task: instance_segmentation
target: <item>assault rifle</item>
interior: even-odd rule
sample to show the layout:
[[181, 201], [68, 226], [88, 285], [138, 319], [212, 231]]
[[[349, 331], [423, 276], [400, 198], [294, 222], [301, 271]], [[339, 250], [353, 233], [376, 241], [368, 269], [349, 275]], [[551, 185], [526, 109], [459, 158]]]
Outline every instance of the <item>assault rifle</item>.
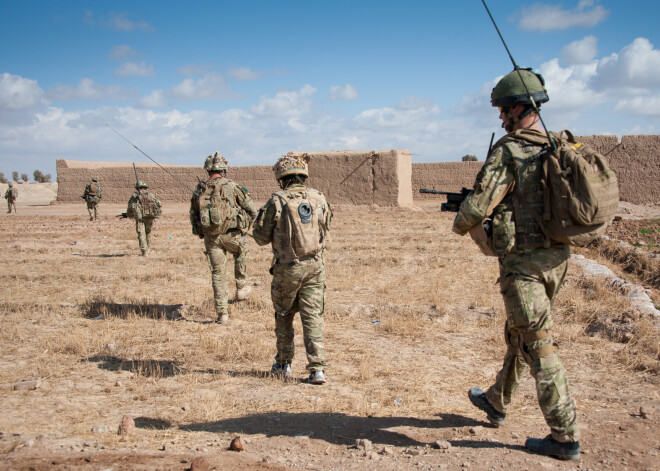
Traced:
[[128, 218], [127, 214], [128, 213], [124, 212], [120, 214], [115, 216], [116, 217], [122, 219]]
[[441, 204], [441, 211], [458, 212], [461, 204], [464, 200], [473, 190], [463, 187], [460, 193], [456, 193], [439, 191], [432, 189], [420, 189], [419, 193], [437, 194], [447, 195], [447, 202]]

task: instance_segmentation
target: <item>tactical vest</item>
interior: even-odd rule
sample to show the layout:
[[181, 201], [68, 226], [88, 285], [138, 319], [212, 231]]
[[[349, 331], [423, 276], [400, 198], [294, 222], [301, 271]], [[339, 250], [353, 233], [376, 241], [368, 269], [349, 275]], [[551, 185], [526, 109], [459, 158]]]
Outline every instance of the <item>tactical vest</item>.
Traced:
[[230, 230], [238, 227], [238, 222], [239, 214], [242, 209], [236, 204], [234, 193], [234, 185], [232, 181], [224, 177], [207, 181], [204, 185], [204, 189], [199, 198], [199, 221], [203, 234], [208, 235], [214, 235], [225, 234]]
[[99, 185], [97, 182], [93, 182], [91, 183], [90, 183], [88, 188], [87, 195], [92, 197], [96, 196], [99, 190]]
[[542, 153], [543, 147], [518, 141], [504, 143], [504, 157], [511, 160], [507, 162], [515, 176], [515, 188], [495, 209], [493, 215], [493, 248], [500, 255], [504, 255], [513, 251], [534, 249], [546, 246], [546, 239], [543, 230], [536, 220], [532, 212], [542, 213], [544, 205], [544, 179]]
[[289, 263], [315, 257], [321, 254], [325, 245], [325, 234], [327, 230], [327, 203], [323, 194], [315, 190], [302, 187], [273, 193], [276, 211], [275, 216], [276, 226], [273, 233], [272, 246], [277, 263]]

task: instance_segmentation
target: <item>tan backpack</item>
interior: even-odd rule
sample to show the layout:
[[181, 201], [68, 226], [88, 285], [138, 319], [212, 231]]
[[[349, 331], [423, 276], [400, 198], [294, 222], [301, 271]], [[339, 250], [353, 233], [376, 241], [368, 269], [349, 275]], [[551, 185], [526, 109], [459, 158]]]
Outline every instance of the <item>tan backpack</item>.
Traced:
[[556, 143], [557, 153], [553, 153], [546, 136], [540, 133], [523, 129], [515, 132], [512, 137], [521, 139], [536, 145], [546, 146], [542, 152], [545, 183], [544, 194], [544, 210], [542, 215], [530, 211], [541, 227], [547, 239], [579, 246], [586, 245], [607, 230], [618, 208], [619, 194], [616, 175], [610, 168], [605, 157], [586, 144], [577, 142], [570, 131], [566, 130], [551, 134]]
[[206, 183], [204, 191], [200, 195], [199, 199], [200, 217], [200, 223], [203, 233], [215, 235], [220, 234], [225, 234], [229, 230], [237, 227], [239, 209], [236, 205], [233, 190], [233, 185], [230, 180], [224, 178], [212, 180]]

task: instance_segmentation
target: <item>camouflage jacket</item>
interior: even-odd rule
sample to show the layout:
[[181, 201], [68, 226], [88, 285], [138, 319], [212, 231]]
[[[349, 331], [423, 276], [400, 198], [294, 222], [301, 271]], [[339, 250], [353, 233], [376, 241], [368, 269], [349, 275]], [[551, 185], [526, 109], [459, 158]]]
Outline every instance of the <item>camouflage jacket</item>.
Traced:
[[513, 138], [510, 133], [497, 142], [475, 180], [474, 191], [465, 200], [461, 206], [453, 224], [453, 232], [463, 235], [479, 224], [486, 218], [492, 218], [492, 233], [489, 243], [500, 257], [514, 251], [528, 250], [542, 247], [545, 240], [542, 229], [531, 214], [530, 209], [540, 215], [543, 211], [543, 182], [542, 163], [536, 157], [543, 147], [518, 139]]
[[14, 201], [17, 197], [18, 192], [16, 188], [12, 187], [7, 189], [5, 193], [4, 198], [10, 201]]
[[129, 200], [126, 213], [127, 217], [137, 220], [141, 220], [144, 218], [156, 218], [160, 217], [161, 211], [161, 201], [152, 193], [146, 190], [134, 193]]
[[[98, 202], [101, 198], [101, 183], [92, 181], [86, 185], [83, 195], [87, 201], [94, 201]], [[92, 190], [92, 185], [95, 185], [95, 191]]]
[[[234, 202], [237, 207], [242, 209], [249, 220], [243, 223], [248, 228], [257, 216], [257, 210], [246, 188], [235, 183], [225, 177], [217, 177], [213, 180], [221, 180], [217, 183], [223, 184], [230, 183], [233, 187]], [[193, 234], [203, 237], [203, 233], [200, 220], [200, 197], [204, 192], [209, 181], [199, 183], [191, 199], [189, 214]], [[241, 225], [239, 220], [239, 226]]]

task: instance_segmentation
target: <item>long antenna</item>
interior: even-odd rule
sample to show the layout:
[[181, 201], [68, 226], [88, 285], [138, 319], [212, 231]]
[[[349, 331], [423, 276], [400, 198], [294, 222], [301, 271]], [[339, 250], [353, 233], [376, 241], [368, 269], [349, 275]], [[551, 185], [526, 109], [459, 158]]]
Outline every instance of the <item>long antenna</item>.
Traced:
[[485, 1], [486, 0], [481, 0], [502, 42], [511, 61], [515, 71], [517, 71], [520, 80], [524, 87], [531, 102], [533, 108], [539, 118], [551, 146], [556, 153], [557, 150], [555, 143], [548, 131], [548, 130], [541, 116], [540, 111], [521, 74], [520, 68], [516, 63], [500, 31]]
[[[104, 124], [108, 127], [120, 137], [141, 153], [143, 155], [160, 167], [164, 171], [169, 175], [176, 181], [181, 185], [194, 194], [198, 194], [194, 190], [190, 189], [186, 184], [176, 177], [159, 163], [151, 157], [144, 152], [134, 144], [107, 123]], [[136, 173], [136, 179], [137, 177], [137, 171]]]

